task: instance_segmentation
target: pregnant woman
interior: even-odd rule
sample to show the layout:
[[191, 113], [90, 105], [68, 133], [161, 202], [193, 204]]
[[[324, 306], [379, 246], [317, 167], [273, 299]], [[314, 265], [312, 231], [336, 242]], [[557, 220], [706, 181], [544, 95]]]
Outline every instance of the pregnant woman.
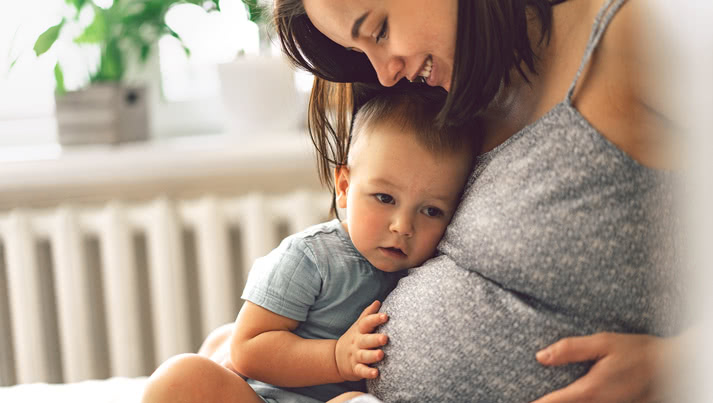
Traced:
[[482, 402], [649, 402], [660, 398], [663, 391], [656, 387], [655, 364], [684, 331], [683, 286], [679, 283], [681, 263], [673, 196], [676, 175], [672, 170], [667, 133], [673, 125], [659, 99], [647, 91], [656, 83], [650, 71], [659, 62], [646, 51], [654, 38], [640, 36], [641, 20], [646, 11], [646, 0], [276, 0], [275, 16], [282, 47], [295, 64], [317, 75], [310, 105], [310, 131], [320, 152], [327, 156], [347, 143], [350, 106], [365, 101], [353, 82], [391, 86], [403, 80], [421, 81], [449, 92], [440, 117], [444, 125], [477, 116], [485, 123], [484, 148], [459, 208], [440, 245], [440, 255], [406, 276], [382, 305], [390, 320], [381, 330], [389, 336], [378, 380], [368, 383], [370, 393], [357, 401]]

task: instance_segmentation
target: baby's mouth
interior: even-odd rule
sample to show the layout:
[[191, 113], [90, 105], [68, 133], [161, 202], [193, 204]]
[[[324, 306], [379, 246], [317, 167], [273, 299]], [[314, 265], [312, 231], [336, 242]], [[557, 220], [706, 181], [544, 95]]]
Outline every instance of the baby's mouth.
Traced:
[[381, 249], [385, 251], [389, 254], [400, 257], [404, 257], [408, 256], [399, 248], [391, 247], [382, 247]]

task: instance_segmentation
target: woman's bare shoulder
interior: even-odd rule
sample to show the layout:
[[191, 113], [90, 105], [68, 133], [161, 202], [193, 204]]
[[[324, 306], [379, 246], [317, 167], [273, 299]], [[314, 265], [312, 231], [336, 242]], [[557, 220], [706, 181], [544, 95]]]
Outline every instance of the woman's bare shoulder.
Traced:
[[660, 46], [666, 42], [665, 37], [657, 27], [651, 24], [651, 9], [645, 0], [629, 0], [619, 10], [608, 27], [575, 93], [575, 105], [586, 118], [608, 139], [636, 160], [645, 165], [655, 167], [671, 167], [665, 152], [670, 149], [669, 132], [674, 125], [667, 104], [665, 80], [666, 74], [662, 69], [666, 62], [666, 57]]

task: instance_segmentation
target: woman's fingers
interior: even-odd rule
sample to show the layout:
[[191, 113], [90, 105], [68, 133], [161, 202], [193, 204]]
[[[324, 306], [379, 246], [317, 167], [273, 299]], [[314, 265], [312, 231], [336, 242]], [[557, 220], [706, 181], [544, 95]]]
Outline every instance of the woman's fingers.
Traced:
[[540, 351], [536, 354], [536, 358], [540, 364], [554, 366], [579, 362], [596, 360], [604, 356], [608, 353], [608, 349], [610, 334], [606, 333], [598, 333], [593, 335], [577, 337], [571, 337], [562, 339]]
[[563, 403], [588, 401], [590, 400], [585, 400], [589, 393], [587, 389], [586, 380], [585, 378], [581, 378], [562, 389], [557, 390], [542, 397], [531, 403]]
[[577, 337], [563, 339], [538, 353], [537, 360], [546, 365], [558, 365], [583, 361], [595, 361], [588, 372], [579, 379], [562, 389], [555, 391], [539, 399], [536, 403], [598, 402], [605, 403], [640, 403], [660, 401], [666, 392], [662, 386], [658, 373], [658, 358], [669, 349], [671, 341], [647, 335], [604, 333], [599, 333], [591, 336]]

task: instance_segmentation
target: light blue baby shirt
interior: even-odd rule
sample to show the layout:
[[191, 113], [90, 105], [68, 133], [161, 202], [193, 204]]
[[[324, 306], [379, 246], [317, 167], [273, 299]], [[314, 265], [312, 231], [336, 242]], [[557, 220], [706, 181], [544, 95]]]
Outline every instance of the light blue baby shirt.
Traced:
[[[249, 274], [242, 298], [279, 315], [301, 322], [293, 333], [307, 339], [338, 339], [355, 321], [363, 310], [375, 300], [382, 301], [406, 272], [389, 273], [376, 269], [355, 248], [348, 234], [337, 219], [311, 227], [284, 239], [280, 245], [266, 256], [256, 260]], [[347, 382], [338, 384], [331, 384], [300, 388], [281, 388], [311, 397], [321, 401], [326, 401], [346, 391], [365, 390], [363, 382]], [[261, 389], [274, 386], [250, 380], [251, 385], [261, 395]]]

